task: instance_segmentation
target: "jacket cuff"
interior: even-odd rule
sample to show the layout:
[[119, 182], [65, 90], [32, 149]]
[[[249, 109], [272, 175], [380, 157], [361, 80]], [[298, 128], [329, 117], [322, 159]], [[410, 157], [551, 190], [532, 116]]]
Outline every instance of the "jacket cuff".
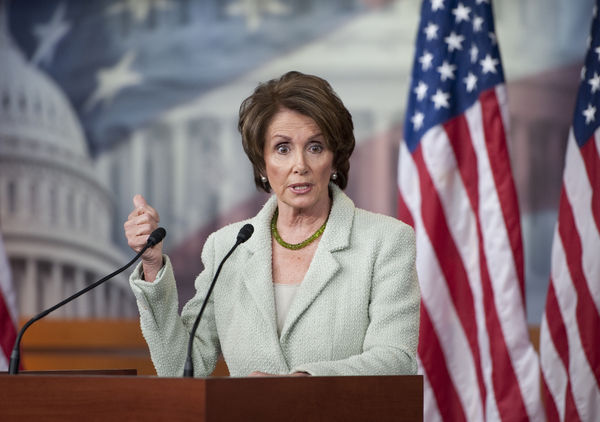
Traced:
[[172, 265], [168, 256], [163, 254], [163, 265], [158, 272], [154, 282], [148, 282], [143, 279], [143, 266], [141, 262], [137, 264], [129, 279], [130, 285], [134, 292], [143, 294], [149, 301], [160, 297], [164, 294], [164, 290], [169, 288], [168, 282], [174, 278], [168, 276], [173, 273]]

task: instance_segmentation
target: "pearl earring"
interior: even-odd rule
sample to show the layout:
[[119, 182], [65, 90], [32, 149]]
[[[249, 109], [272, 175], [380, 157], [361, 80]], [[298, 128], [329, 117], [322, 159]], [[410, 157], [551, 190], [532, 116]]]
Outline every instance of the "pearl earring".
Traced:
[[268, 180], [265, 176], [261, 176], [260, 178], [262, 183], [265, 184], [269, 181]]
[[338, 176], [337, 172], [333, 172], [331, 176], [331, 180], [335, 180], [333, 181], [337, 180]]

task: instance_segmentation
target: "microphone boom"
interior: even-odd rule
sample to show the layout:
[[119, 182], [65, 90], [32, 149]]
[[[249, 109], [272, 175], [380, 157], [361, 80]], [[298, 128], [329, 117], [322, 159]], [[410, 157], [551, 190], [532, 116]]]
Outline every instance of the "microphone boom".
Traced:
[[161, 241], [166, 235], [166, 229], [159, 227], [151, 233], [143, 249], [131, 260], [124, 266], [101, 279], [93, 283], [57, 304], [43, 311], [32, 318], [21, 328], [18, 334], [11, 354], [9, 366], [9, 374], [18, 374], [20, 361], [20, 345], [22, 337], [27, 328], [37, 321], [50, 313], [75, 299], [129, 268], [147, 249], [152, 247]]
[[191, 330], [188, 345], [186, 361], [184, 367], [183, 377], [193, 377], [194, 369], [193, 370], [192, 350], [194, 337], [203, 313], [222, 267], [225, 262], [238, 246], [242, 243], [246, 242], [253, 234], [254, 228], [251, 224], [247, 224], [242, 227], [238, 233], [236, 241], [234, 245], [221, 261], [210, 286], [197, 317]]

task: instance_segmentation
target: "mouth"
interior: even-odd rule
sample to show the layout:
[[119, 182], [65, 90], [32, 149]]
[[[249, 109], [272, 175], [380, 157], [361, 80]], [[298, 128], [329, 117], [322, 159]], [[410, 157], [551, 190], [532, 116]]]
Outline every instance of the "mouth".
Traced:
[[311, 184], [307, 183], [302, 184], [298, 183], [299, 184], [293, 184], [288, 187], [294, 192], [297, 193], [305, 193], [311, 190], [312, 186]]

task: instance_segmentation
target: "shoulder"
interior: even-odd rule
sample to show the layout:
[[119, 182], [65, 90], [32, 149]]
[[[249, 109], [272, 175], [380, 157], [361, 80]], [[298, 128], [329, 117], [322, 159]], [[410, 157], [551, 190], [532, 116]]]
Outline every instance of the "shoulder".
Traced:
[[277, 204], [274, 194], [263, 206], [256, 216], [226, 225], [214, 232], [207, 238], [204, 249], [212, 249], [218, 254], [229, 251], [234, 244], [241, 229], [247, 224], [251, 224], [254, 229], [253, 233], [249, 239], [240, 246], [240, 248], [255, 251], [261, 249], [266, 245], [270, 245], [270, 221]]
[[227, 254], [227, 253], [236, 243], [238, 233], [243, 226], [248, 220], [241, 221], [229, 224], [215, 231], [208, 236], [202, 248], [201, 256], [205, 267], [212, 263], [216, 266], [217, 261]]
[[413, 228], [405, 223], [393, 217], [368, 211], [356, 207], [351, 199], [336, 186], [332, 187], [334, 201], [330, 217], [332, 233], [329, 234], [330, 240], [328, 240], [334, 250], [337, 246], [362, 245], [366, 246], [385, 245], [394, 245], [407, 246], [414, 245], [415, 239]]
[[415, 243], [415, 236], [413, 228], [409, 225], [393, 217], [368, 211], [360, 208], [355, 208], [353, 225], [352, 230], [354, 236], [364, 236], [371, 239], [377, 239], [398, 242], [407, 245]]
[[217, 247], [222, 244], [230, 244], [231, 247], [234, 244], [237, 238], [238, 233], [245, 224], [252, 222], [251, 219], [235, 222], [222, 227], [211, 234], [209, 236], [207, 239], [207, 243], [211, 242], [215, 244]]
[[228, 224], [214, 232], [209, 237], [210, 240], [218, 244], [224, 242], [227, 244], [231, 244], [236, 241], [238, 234], [243, 227], [248, 224], [253, 226], [254, 231], [248, 242], [245, 244], [251, 244], [257, 242], [258, 237], [260, 242], [264, 242], [265, 234], [270, 240], [270, 223], [273, 213], [277, 206], [276, 196], [272, 195], [261, 208], [257, 214], [252, 217], [236, 222]]

